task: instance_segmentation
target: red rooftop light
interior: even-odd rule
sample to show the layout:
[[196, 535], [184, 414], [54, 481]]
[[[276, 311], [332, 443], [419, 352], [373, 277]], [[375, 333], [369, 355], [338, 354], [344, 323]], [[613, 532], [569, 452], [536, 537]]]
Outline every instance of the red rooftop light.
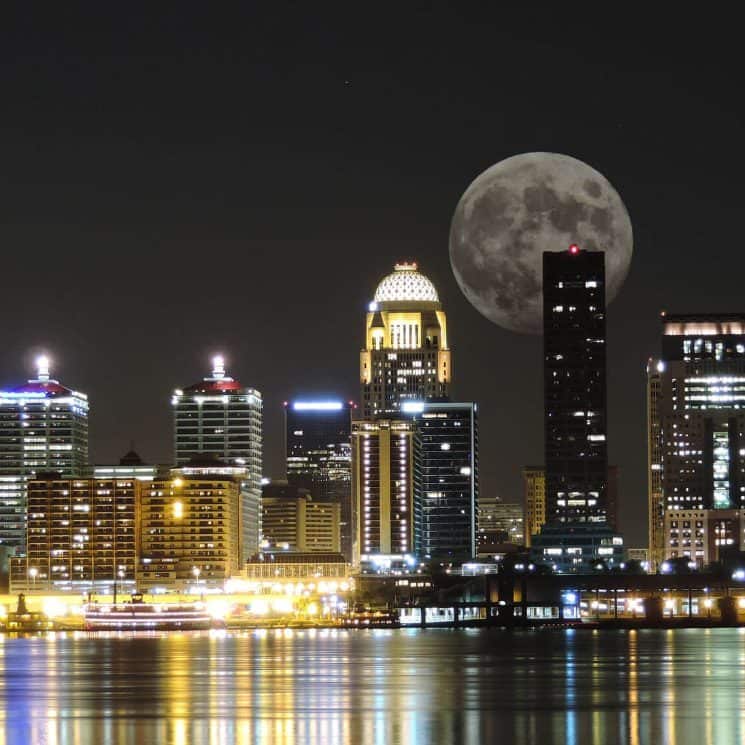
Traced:
[[578, 254], [580, 250], [578, 245], [576, 244], [571, 244], [568, 249], [570, 254], [574, 255]]

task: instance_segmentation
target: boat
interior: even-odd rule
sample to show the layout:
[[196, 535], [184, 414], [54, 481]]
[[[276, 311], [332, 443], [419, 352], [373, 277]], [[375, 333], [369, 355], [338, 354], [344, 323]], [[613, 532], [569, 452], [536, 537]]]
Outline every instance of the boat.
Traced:
[[213, 620], [203, 603], [156, 604], [143, 602], [142, 594], [135, 593], [131, 600], [119, 603], [104, 603], [90, 602], [84, 606], [84, 619], [85, 629], [89, 631], [131, 630], [205, 630], [213, 627]]
[[19, 632], [23, 633], [54, 630], [54, 622], [47, 615], [42, 612], [34, 611], [28, 611], [26, 606], [24, 594], [19, 594], [18, 597], [16, 611], [12, 611], [7, 614], [5, 625], [6, 632]]

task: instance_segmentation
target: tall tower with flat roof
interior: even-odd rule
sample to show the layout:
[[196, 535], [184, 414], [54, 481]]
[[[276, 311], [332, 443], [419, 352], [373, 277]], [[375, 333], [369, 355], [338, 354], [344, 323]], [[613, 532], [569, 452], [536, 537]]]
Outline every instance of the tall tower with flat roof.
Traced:
[[11, 546], [19, 553], [25, 551], [26, 537], [26, 513], [27, 481], [38, 473], [53, 471], [65, 478], [82, 475], [88, 461], [88, 397], [83, 393], [70, 389], [51, 377], [49, 360], [45, 355], [37, 359], [37, 375], [25, 384], [0, 391], [0, 544]]

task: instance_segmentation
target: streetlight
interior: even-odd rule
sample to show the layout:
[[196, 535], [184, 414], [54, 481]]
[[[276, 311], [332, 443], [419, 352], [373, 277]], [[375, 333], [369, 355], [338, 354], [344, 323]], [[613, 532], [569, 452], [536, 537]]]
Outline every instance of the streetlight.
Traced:
[[[116, 605], [117, 599], [117, 579], [115, 576], [114, 581], [113, 604]], [[117, 573], [117, 577], [119, 578], [119, 583], [124, 578], [125, 574], [124, 570], [120, 568]]]
[[200, 571], [199, 567], [195, 566], [193, 566], [192, 572], [195, 578], [195, 582], [197, 586], [197, 590], [198, 589], [199, 581]]
[[32, 580], [33, 587], [33, 591], [35, 592], [36, 578], [38, 574], [38, 569], [35, 567], [31, 567], [28, 571], [28, 573]]
[[711, 609], [713, 605], [713, 600], [708, 597], [704, 600], [704, 604], [707, 610], [707, 617], [711, 619]]

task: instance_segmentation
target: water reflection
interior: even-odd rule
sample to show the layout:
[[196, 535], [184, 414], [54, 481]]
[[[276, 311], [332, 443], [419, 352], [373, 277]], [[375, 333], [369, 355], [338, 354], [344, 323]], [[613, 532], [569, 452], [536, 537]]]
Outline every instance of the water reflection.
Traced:
[[342, 743], [365, 745], [461, 743], [670, 743], [706, 745], [744, 741], [745, 727], [745, 634], [736, 629], [607, 632], [565, 631], [522, 632], [446, 630], [204, 632], [189, 634], [57, 634], [28, 638], [0, 637], [0, 744], [76, 745], [86, 743], [239, 743], [247, 745], [286, 745]]

